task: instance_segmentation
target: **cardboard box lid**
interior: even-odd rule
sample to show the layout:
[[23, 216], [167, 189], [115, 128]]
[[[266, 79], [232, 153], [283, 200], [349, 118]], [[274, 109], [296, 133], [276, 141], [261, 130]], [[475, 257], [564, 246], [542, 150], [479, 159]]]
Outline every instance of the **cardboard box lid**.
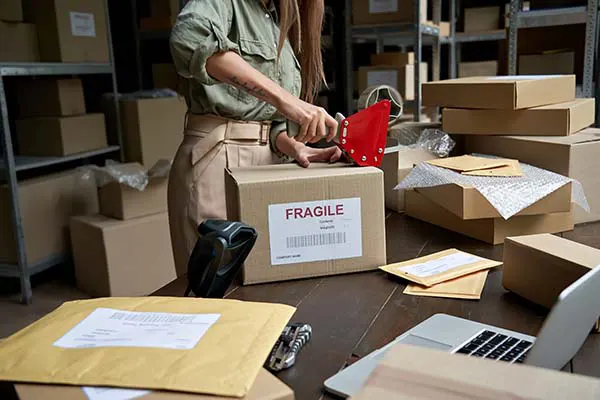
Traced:
[[574, 146], [594, 142], [600, 142], [600, 128], [587, 128], [574, 135], [562, 137], [550, 137], [546, 136], [540, 137], [534, 136], [530, 137], [516, 136], [507, 136], [506, 138], [513, 140], [517, 140], [529, 142], [549, 143], [564, 146]]

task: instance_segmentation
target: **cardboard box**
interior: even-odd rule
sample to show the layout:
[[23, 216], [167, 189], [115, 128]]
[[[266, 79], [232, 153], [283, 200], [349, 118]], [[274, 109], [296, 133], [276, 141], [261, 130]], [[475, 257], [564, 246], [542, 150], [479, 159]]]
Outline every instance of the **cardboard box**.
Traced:
[[[365, 25], [387, 23], [411, 23], [415, 22], [415, 10], [414, 2], [403, 0], [352, 0], [352, 23], [356, 25]], [[420, 14], [421, 23], [427, 20], [427, 0], [419, 0]]]
[[414, 52], [386, 52], [388, 53], [371, 54], [370, 59], [371, 65], [376, 66], [396, 66], [398, 67], [407, 65], [414, 64]]
[[509, 136], [467, 136], [465, 144], [467, 153], [481, 153], [516, 159], [529, 164], [578, 180], [582, 184], [592, 211], [588, 213], [578, 207], [574, 207], [575, 223], [591, 222], [600, 220], [600, 174], [596, 171], [600, 171], [600, 129], [594, 128], [588, 128], [575, 135], [564, 137], [531, 137]]
[[[459, 184], [449, 184], [434, 187], [418, 188], [419, 193], [443, 208], [464, 220], [468, 220], [490, 218], [502, 218], [499, 213], [480, 192], [473, 187]], [[571, 202], [572, 184], [568, 183], [552, 193], [518, 213], [517, 216], [530, 215], [539, 215], [553, 213], [567, 212], [571, 211]]]
[[36, 27], [32, 24], [5, 22], [0, 22], [0, 62], [39, 62], [38, 41]]
[[179, 96], [169, 98], [163, 98], [128, 100], [124, 99], [120, 101], [120, 113], [125, 150], [125, 162], [138, 162], [147, 168], [151, 168], [158, 161], [162, 159], [172, 160], [183, 139], [184, 124], [187, 107], [185, 100]]
[[170, 31], [173, 26], [173, 21], [172, 17], [168, 16], [152, 16], [150, 17], [141, 18], [140, 23], [140, 30], [144, 32], [161, 31]]
[[464, 11], [464, 32], [480, 32], [493, 31], [499, 29], [500, 15], [500, 7], [477, 7], [475, 8], [466, 8]]
[[483, 135], [508, 135], [531, 136], [567, 136], [577, 132], [593, 124], [595, 120], [595, 99], [579, 99], [569, 102], [520, 110], [485, 110], [445, 108], [442, 112], [442, 118], [443, 130], [448, 133]]
[[228, 219], [246, 222], [257, 229], [259, 236], [252, 252], [244, 265], [243, 274], [243, 284], [251, 284], [373, 270], [386, 263], [383, 172], [375, 167], [356, 168], [343, 164], [315, 164], [307, 169], [288, 164], [227, 171], [226, 184]]
[[168, 178], [151, 178], [145, 189], [141, 191], [124, 184], [116, 182], [111, 182], [99, 188], [99, 197], [100, 213], [101, 215], [122, 220], [128, 220], [159, 213], [165, 213], [168, 211], [167, 204], [167, 190]]
[[85, 101], [82, 83], [80, 79], [47, 79], [35, 79], [19, 82], [17, 88], [17, 93], [19, 112], [19, 117], [51, 117], [80, 115], [86, 113]]
[[[18, 187], [19, 203], [22, 221], [25, 249], [28, 263], [32, 265], [51, 258], [65, 255], [70, 251], [68, 229], [70, 216], [86, 215], [98, 212], [98, 202], [96, 184], [93, 180], [83, 180], [77, 171], [67, 171], [62, 173], [47, 175], [42, 177], [20, 181]], [[4, 184], [0, 189], [0, 247], [0, 263], [17, 263], [17, 258], [11, 213], [11, 201], [8, 187]]]
[[149, 295], [177, 278], [172, 250], [167, 213], [163, 213], [122, 221], [98, 215], [71, 218], [71, 236], [77, 285], [79, 289], [93, 296], [105, 297], [112, 296], [118, 297], [141, 296]]
[[484, 109], [506, 109], [513, 110], [540, 106], [570, 101], [575, 99], [576, 87], [574, 74], [564, 76], [506, 76], [461, 78], [425, 83], [422, 88], [423, 106], [433, 106]]
[[151, 14], [153, 16], [171, 16], [174, 20], [180, 12], [180, 0], [150, 0]]
[[47, 62], [85, 63], [87, 62], [106, 63], [110, 62], [107, 26], [106, 4], [105, 0], [23, 0], [25, 18], [37, 26], [41, 60]]
[[565, 74], [575, 74], [575, 53], [572, 51], [559, 51], [557, 52], [547, 52], [539, 54], [532, 54], [520, 55], [518, 61], [518, 73], [521, 75], [542, 75]]
[[460, 62], [458, 69], [458, 78], [474, 77], [478, 77], [495, 76], [498, 74], [498, 61], [492, 61], [468, 62]]
[[21, 0], [2, 0], [0, 3], [0, 21], [19, 22], [23, 22], [23, 9]]
[[106, 133], [105, 122], [103, 114], [88, 114], [79, 116], [63, 117], [46, 117], [17, 120], [16, 125], [20, 155], [35, 156], [54, 156], [59, 157], [108, 147]]
[[[359, 93], [364, 91], [368, 87], [376, 85], [389, 85], [398, 89], [404, 100], [414, 100], [415, 94], [414, 79], [415, 69], [415, 65], [407, 65], [399, 67], [387, 66], [363, 67], [359, 68], [359, 82], [358, 87]], [[428, 72], [427, 62], [420, 65], [422, 82], [427, 82]]]
[[440, 206], [415, 190], [405, 192], [405, 201], [406, 215], [479, 240], [494, 245], [503, 243], [506, 237], [518, 235], [545, 233], [555, 233], [573, 230], [574, 226], [572, 212], [521, 216], [513, 217], [506, 220], [502, 218], [492, 218], [469, 220], [464, 220]]
[[173, 64], [167, 63], [161, 64], [153, 64], [152, 67], [153, 85], [155, 89], [169, 88], [175, 90], [177, 89], [177, 85], [178, 77], [177, 73]]

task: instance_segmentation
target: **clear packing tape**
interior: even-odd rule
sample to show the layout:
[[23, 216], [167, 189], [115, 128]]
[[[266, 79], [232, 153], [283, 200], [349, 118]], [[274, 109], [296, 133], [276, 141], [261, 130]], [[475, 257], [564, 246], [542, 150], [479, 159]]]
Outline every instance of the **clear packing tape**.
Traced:
[[[572, 201], [589, 213], [590, 209], [582, 185], [576, 180], [526, 164], [520, 163], [523, 174], [521, 177], [488, 177], [464, 175], [448, 169], [434, 166], [424, 162], [417, 165], [394, 189], [409, 189], [439, 186], [449, 184], [459, 184], [473, 187], [480, 192], [499, 213], [505, 219], [510, 218], [568, 183], [572, 182]], [[478, 156], [496, 158], [491, 156], [476, 154], [472, 154]]]
[[128, 186], [134, 189], [141, 191], [145, 190], [151, 179], [158, 178], [166, 178], [170, 172], [171, 162], [167, 160], [159, 160], [150, 170], [146, 170], [140, 163], [119, 163], [114, 161], [108, 160], [105, 167], [90, 165], [79, 168], [81, 173], [80, 178], [85, 181], [94, 179], [98, 187], [102, 187], [111, 182], [117, 182]]

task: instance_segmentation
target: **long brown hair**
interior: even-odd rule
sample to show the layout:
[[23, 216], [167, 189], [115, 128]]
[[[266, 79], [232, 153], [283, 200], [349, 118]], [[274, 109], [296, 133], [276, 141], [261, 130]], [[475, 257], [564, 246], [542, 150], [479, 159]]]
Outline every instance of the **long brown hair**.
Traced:
[[280, 22], [280, 34], [278, 48], [280, 53], [286, 38], [288, 38], [300, 62], [302, 70], [302, 84], [301, 99], [311, 103], [316, 97], [325, 79], [323, 67], [323, 60], [321, 50], [321, 33], [324, 16], [324, 0], [279, 0]]

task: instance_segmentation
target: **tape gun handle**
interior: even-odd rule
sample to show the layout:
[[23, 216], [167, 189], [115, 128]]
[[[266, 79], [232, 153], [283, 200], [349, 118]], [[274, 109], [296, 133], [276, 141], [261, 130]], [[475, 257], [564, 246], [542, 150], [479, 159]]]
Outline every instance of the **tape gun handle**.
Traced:
[[[294, 137], [298, 136], [300, 129], [300, 125], [297, 123], [293, 121], [289, 120], [288, 119], [286, 123], [287, 127], [288, 136], [293, 137]], [[336, 114], [335, 118], [339, 125], [338, 126], [338, 130], [334, 139], [335, 141], [340, 135], [340, 127], [342, 122], [345, 118], [345, 116], [344, 115], [340, 113], [336, 113]]]

